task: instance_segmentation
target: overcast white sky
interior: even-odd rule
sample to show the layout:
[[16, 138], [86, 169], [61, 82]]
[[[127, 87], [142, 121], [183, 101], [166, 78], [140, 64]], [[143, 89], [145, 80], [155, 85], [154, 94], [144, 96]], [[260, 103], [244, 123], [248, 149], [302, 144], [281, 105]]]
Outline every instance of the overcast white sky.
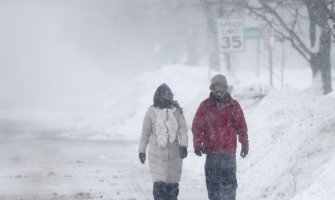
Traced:
[[[123, 82], [127, 82], [139, 73], [145, 70], [156, 69], [165, 64], [169, 64], [174, 62], [181, 63], [185, 60], [185, 53], [190, 49], [200, 51], [195, 57], [204, 57], [210, 52], [206, 48], [206, 18], [200, 7], [182, 7], [184, 1], [190, 3], [186, 0], [176, 1], [152, 0], [91, 0], [0, 0], [0, 107], [5, 108], [67, 102], [71, 99], [75, 102], [82, 101], [90, 101], [108, 93], [117, 93], [122, 87]], [[256, 62], [255, 49], [256, 41], [249, 40], [244, 53], [233, 55], [233, 62], [237, 67], [248, 69], [254, 67]], [[291, 67], [309, 67], [307, 62], [302, 59], [286, 44], [286, 52], [285, 64]], [[268, 65], [267, 51], [260, 55], [260, 65], [267, 69]], [[277, 67], [281, 66], [281, 45], [274, 56], [274, 62]]]
[[[1, 95], [0, 106], [4, 107], [48, 103], [52, 104], [63, 99], [92, 97], [101, 90], [108, 89], [112, 90], [122, 81], [126, 81], [138, 72], [147, 69], [156, 68], [171, 55], [182, 54], [179, 52], [172, 52], [179, 49], [180, 33], [183, 29], [182, 20], [190, 20], [190, 17], [180, 16], [170, 12], [170, 7], [162, 4], [155, 5], [152, 0], [140, 1], [129, 0], [125, 1], [88, 0], [0, 0], [0, 83]], [[160, 49], [156, 44], [162, 44], [166, 46], [174, 46], [168, 51], [163, 53], [163, 57], [156, 52]], [[162, 5], [167, 10], [162, 10]]]

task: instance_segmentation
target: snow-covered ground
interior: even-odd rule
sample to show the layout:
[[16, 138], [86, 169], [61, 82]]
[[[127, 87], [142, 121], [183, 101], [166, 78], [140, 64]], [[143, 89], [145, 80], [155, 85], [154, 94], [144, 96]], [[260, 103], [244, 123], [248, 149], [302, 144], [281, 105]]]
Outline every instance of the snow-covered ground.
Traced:
[[[155, 89], [163, 82], [167, 83], [183, 108], [189, 129], [195, 112], [200, 102], [209, 95], [209, 77], [216, 72], [209, 73], [206, 67], [193, 67], [179, 65], [163, 67], [154, 71], [143, 73], [122, 84], [117, 92], [112, 91], [89, 109], [54, 108], [42, 107], [7, 109], [0, 110], [0, 200], [33, 199], [116, 199], [139, 200], [152, 199], [152, 185], [147, 163], [142, 166], [137, 157], [137, 143], [139, 139], [143, 117], [148, 106], [152, 104], [152, 99]], [[298, 70], [286, 69], [286, 88], [280, 89], [268, 86], [266, 72], [257, 79], [251, 71], [236, 71], [236, 78], [228, 77], [228, 82], [234, 85], [233, 95], [238, 99], [244, 109], [249, 130], [250, 146], [250, 154], [244, 159], [238, 158], [238, 179], [239, 185], [237, 199], [244, 200], [274, 199], [293, 200], [312, 200], [316, 199], [329, 200], [335, 196], [335, 176], [333, 172], [335, 165], [335, 92], [325, 96], [317, 96], [304, 92], [311, 82], [310, 72], [307, 68]], [[203, 167], [205, 160], [204, 156], [200, 158], [195, 156], [192, 151], [192, 135], [189, 130], [189, 156], [184, 160], [182, 179], [180, 183], [180, 199], [191, 200], [202, 200], [207, 198]], [[299, 80], [294, 76], [299, 71]]]

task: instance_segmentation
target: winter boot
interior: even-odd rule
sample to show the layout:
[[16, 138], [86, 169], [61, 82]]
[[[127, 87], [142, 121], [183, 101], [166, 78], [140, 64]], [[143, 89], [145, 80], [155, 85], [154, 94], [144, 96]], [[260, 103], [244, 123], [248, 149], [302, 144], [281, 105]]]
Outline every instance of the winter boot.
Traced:
[[167, 183], [163, 182], [154, 182], [153, 185], [153, 192], [154, 200], [166, 200], [167, 188]]
[[166, 200], [177, 200], [177, 199], [179, 192], [179, 184], [177, 183], [168, 183], [167, 186], [167, 196]]

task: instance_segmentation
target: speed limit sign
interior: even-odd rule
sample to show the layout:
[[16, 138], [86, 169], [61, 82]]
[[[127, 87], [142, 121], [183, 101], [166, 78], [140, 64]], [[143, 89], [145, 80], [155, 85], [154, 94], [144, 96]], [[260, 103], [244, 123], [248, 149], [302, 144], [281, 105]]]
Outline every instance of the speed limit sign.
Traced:
[[245, 42], [244, 41], [244, 24], [243, 19], [220, 19], [217, 24], [218, 26], [218, 32], [219, 46], [220, 52], [233, 52], [244, 51]]

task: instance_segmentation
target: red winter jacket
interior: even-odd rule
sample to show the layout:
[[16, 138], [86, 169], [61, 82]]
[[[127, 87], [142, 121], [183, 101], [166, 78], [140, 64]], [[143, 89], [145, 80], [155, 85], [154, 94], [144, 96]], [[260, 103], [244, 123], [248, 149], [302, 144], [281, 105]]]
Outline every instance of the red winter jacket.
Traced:
[[239, 141], [242, 145], [242, 148], [248, 148], [248, 140], [247, 127], [244, 116], [243, 112], [238, 102], [234, 99], [227, 93], [226, 97], [220, 104], [211, 93], [210, 97], [203, 101], [200, 105], [194, 117], [192, 127], [194, 147], [201, 147], [205, 153], [235, 153], [237, 145], [237, 136], [239, 137]]

